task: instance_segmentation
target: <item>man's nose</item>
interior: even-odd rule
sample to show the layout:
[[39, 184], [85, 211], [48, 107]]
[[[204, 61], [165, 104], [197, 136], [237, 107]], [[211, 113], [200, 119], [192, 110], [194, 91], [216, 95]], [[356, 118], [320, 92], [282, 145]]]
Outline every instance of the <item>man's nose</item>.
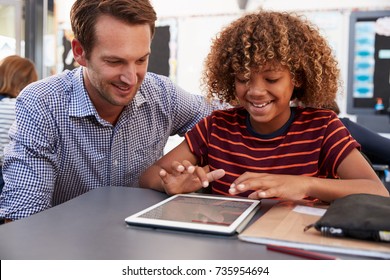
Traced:
[[134, 65], [130, 65], [126, 67], [123, 73], [120, 77], [121, 81], [128, 84], [132, 85], [137, 83], [137, 79], [136, 68]]

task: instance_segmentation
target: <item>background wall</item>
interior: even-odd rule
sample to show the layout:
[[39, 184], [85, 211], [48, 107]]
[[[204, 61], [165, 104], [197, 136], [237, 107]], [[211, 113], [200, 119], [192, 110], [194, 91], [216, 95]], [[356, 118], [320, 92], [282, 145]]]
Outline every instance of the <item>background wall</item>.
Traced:
[[[201, 94], [200, 81], [204, 58], [208, 53], [211, 41], [223, 26], [245, 13], [261, 8], [277, 10], [293, 10], [305, 15], [314, 22], [328, 39], [335, 52], [337, 58], [340, 64], [344, 86], [339, 96], [339, 102], [342, 114], [346, 113], [346, 104], [348, 53], [349, 15], [352, 10], [375, 10], [390, 9], [390, 0], [329, 0], [325, 1], [297, 0], [293, 1], [289, 0], [151, 0], [158, 16], [157, 25], [169, 29], [165, 36], [169, 36], [169, 55], [168, 59], [169, 69], [169, 76], [180, 86], [191, 93]], [[57, 20], [61, 26], [69, 26], [69, 10], [74, 0], [55, 0]], [[239, 4], [244, 5], [246, 9], [240, 9]], [[153, 51], [157, 53], [159, 48], [155, 47]], [[153, 54], [155, 59], [159, 55]], [[153, 64], [152, 70], [156, 70]]]
[[[201, 94], [200, 79], [203, 68], [203, 62], [208, 52], [212, 40], [222, 27], [243, 14], [260, 8], [277, 10], [294, 11], [305, 15], [317, 25], [332, 47], [339, 62], [343, 83], [338, 99], [342, 116], [346, 115], [346, 102], [348, 67], [348, 58], [349, 48], [348, 44], [349, 28], [349, 17], [352, 10], [390, 10], [390, 0], [331, 0], [323, 1], [301, 0], [217, 0], [151, 0], [158, 16], [157, 26], [161, 27], [169, 38], [163, 39], [159, 38], [159, 43], [152, 44], [152, 58], [150, 70], [157, 71], [155, 63], [161, 63], [161, 57], [155, 54], [163, 44], [168, 44], [169, 55], [163, 59], [168, 59], [169, 69], [169, 76], [181, 87], [194, 94]], [[72, 0], [56, 0], [57, 16], [62, 25], [66, 26]], [[167, 150], [176, 145], [181, 139], [173, 138], [167, 146]], [[244, 5], [246, 9], [240, 9], [239, 3]], [[354, 120], [356, 116], [348, 116]]]
[[[390, 9], [390, 0], [366, 0], [342, 0], [315, 1], [307, 0], [294, 1], [280, 0], [248, 0], [245, 11], [238, 8], [238, 0], [192, 1], [170, 0], [166, 1], [152, 0], [159, 16], [159, 23], [164, 24], [169, 19], [171, 29], [175, 34], [171, 43], [172, 49], [170, 61], [171, 65], [170, 77], [181, 87], [193, 93], [201, 94], [200, 81], [204, 58], [207, 54], [212, 40], [221, 28], [244, 13], [252, 11], [261, 7], [266, 9], [295, 11], [305, 15], [317, 25], [332, 47], [339, 63], [343, 85], [338, 95], [338, 102], [341, 112], [340, 116], [347, 116], [356, 121], [356, 115], [347, 115], [346, 111], [349, 45], [348, 47], [349, 29], [349, 19], [351, 11], [358, 10], [379, 10]], [[167, 145], [167, 151], [176, 145], [181, 139], [174, 136]]]

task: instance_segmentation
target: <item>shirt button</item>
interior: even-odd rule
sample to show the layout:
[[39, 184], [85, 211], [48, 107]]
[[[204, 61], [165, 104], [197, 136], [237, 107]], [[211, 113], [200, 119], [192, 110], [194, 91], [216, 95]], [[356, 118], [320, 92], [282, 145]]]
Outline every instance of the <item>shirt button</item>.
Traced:
[[114, 167], [115, 166], [118, 166], [118, 160], [116, 158], [113, 162]]

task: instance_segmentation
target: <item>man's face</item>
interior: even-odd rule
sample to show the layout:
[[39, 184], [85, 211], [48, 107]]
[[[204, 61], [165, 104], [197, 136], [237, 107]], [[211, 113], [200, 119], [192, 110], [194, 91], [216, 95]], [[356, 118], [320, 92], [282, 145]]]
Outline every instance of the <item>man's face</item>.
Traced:
[[80, 65], [85, 66], [84, 81], [89, 95], [99, 114], [103, 117], [111, 112], [118, 115], [122, 111], [123, 107], [127, 105], [131, 102], [138, 90], [146, 74], [150, 52], [151, 38], [151, 33], [149, 25], [129, 25], [110, 16], [100, 16], [97, 21], [95, 28], [96, 41], [88, 59], [86, 57], [84, 51], [78, 60]]

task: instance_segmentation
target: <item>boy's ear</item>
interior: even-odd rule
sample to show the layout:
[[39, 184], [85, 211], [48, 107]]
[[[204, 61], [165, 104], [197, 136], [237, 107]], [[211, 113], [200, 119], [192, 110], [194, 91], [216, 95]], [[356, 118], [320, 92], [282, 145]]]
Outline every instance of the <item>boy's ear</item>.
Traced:
[[295, 86], [293, 90], [293, 92], [290, 100], [296, 100], [294, 99], [300, 100], [304, 94], [304, 90], [302, 88]]
[[294, 80], [294, 82], [293, 83], [296, 88], [298, 88], [302, 86], [302, 82], [300, 81]]
[[72, 50], [74, 58], [77, 63], [82, 66], [86, 66], [87, 61], [85, 52], [83, 47], [80, 42], [76, 39], [74, 38], [71, 43], [72, 45]]
[[231, 106], [235, 107], [240, 105], [240, 103], [238, 99], [236, 98], [232, 99], [229, 103]]

